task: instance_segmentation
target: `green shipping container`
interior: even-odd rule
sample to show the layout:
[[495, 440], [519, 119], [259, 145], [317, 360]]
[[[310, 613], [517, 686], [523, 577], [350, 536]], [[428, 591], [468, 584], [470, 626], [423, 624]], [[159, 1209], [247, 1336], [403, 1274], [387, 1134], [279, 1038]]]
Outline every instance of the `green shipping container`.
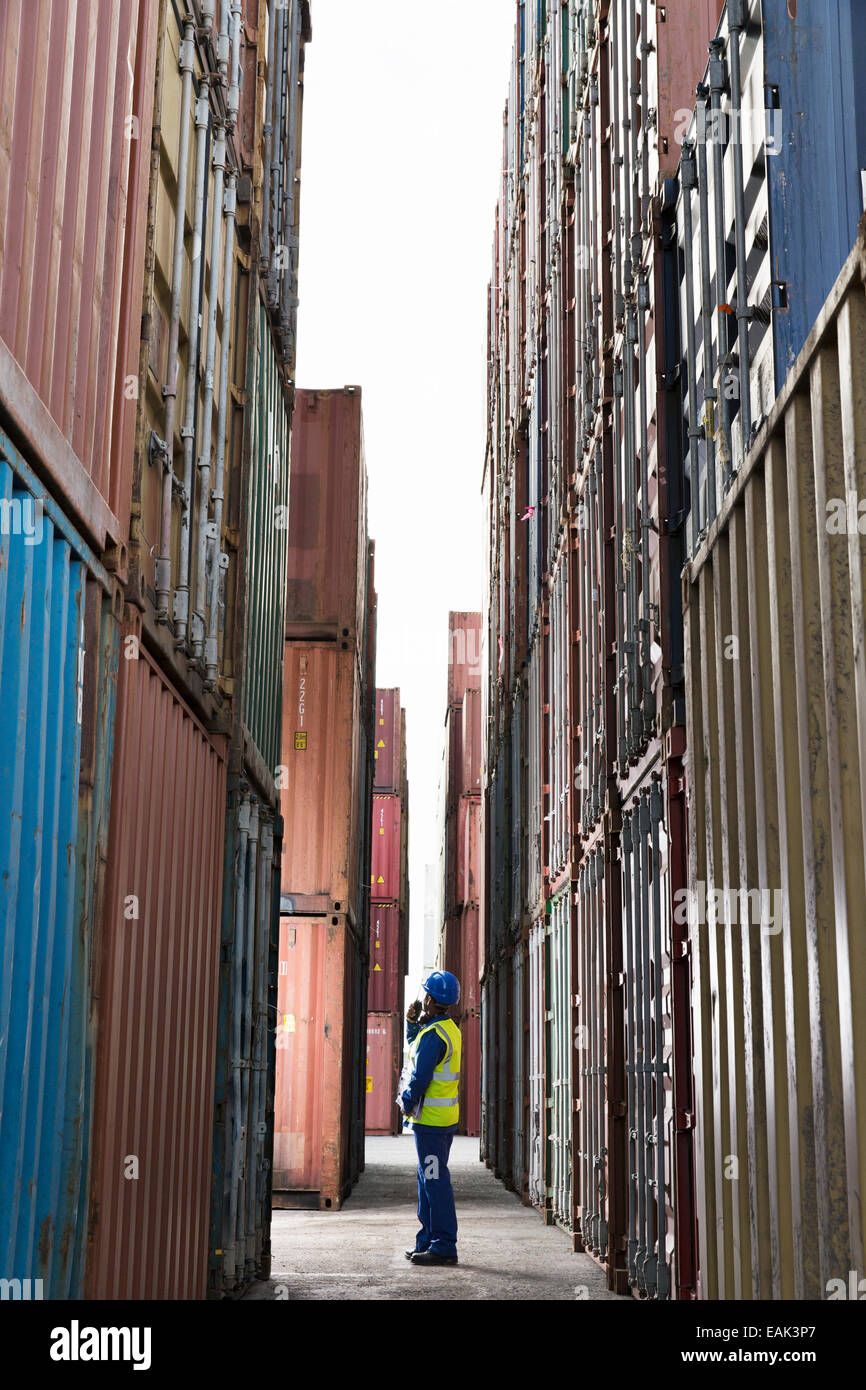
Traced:
[[272, 774], [279, 763], [282, 720], [282, 681], [289, 510], [291, 398], [278, 363], [264, 306], [258, 299], [251, 306], [247, 375], [250, 408], [248, 429], [249, 484], [244, 525], [245, 540], [242, 720], [246, 733]]

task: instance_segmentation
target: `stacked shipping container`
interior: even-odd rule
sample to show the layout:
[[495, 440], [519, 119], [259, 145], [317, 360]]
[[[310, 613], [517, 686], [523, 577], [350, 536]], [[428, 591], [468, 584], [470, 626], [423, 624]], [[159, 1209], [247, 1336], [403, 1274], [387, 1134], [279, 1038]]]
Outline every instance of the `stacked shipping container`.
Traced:
[[360, 388], [349, 386], [339, 391], [298, 391], [293, 434], [281, 778], [285, 842], [281, 871], [276, 1103], [273, 1188], [275, 1205], [338, 1209], [363, 1168], [367, 992], [370, 928], [370, 853], [373, 801], [375, 673], [375, 600], [372, 545], [367, 536], [367, 483]]
[[408, 860], [408, 788], [406, 746], [406, 713], [401, 706], [399, 689], [377, 689], [375, 693], [371, 863], [370, 868], [370, 946], [368, 992], [366, 1096], [366, 1132], [372, 1134], [400, 1134], [402, 1119], [396, 1100], [403, 1050], [403, 1022], [405, 979], [408, 968], [409, 906]]
[[[729, 783], [741, 807], [752, 804], [733, 727], [721, 738], [724, 635], [756, 624], [709, 616], [706, 573], [747, 576], [748, 556], [727, 560], [739, 470], [762, 467], [748, 451], [856, 234], [865, 128], [853, 88], [851, 139], [829, 129], [819, 93], [831, 65], [849, 91], [852, 54], [866, 51], [862, 15], [846, 0], [826, 0], [813, 32], [780, 3], [702, 1], [685, 9], [630, 0], [519, 3], [489, 304], [489, 433], [485, 475], [489, 536], [484, 703], [484, 1039], [483, 1155], [495, 1171], [606, 1266], [610, 1287], [644, 1297], [771, 1296], [788, 1277], [778, 1242], [793, 1229], [775, 1201], [748, 1202], [766, 1181], [767, 1155], [756, 1139], [739, 1193], [723, 1179], [724, 1154], [738, 1151], [732, 1135], [784, 1131], [774, 1161], [780, 1173], [798, 1152], [780, 1085], [770, 1091], [772, 1057], [762, 1057], [760, 988], [788, 991], [791, 963], [758, 955], [740, 992], [748, 951], [738, 943], [725, 1008], [752, 1045], [744, 1087], [714, 1006], [723, 968], [679, 909], [697, 878], [764, 887], [769, 865], [728, 854]], [[848, 1172], [849, 1257], [859, 1252], [853, 1109], [837, 1076], [838, 1114], [829, 1100], [820, 1168]], [[815, 200], [829, 209], [830, 237], [813, 267], [801, 233]], [[858, 344], [859, 312], [855, 307], [828, 325], [844, 344]], [[691, 624], [687, 658], [680, 577], [689, 549], [695, 554], [685, 592]], [[820, 1015], [831, 1058], [847, 1014]], [[864, 448], [856, 424], [848, 424], [851, 486]], [[815, 150], [836, 147], [839, 167], [818, 168]], [[842, 411], [857, 417], [842, 367]], [[761, 844], [778, 822], [767, 798]]]
[[[49, 1296], [198, 1297], [235, 1291], [268, 1268], [270, 1118], [273, 1106], [276, 901], [272, 881], [279, 859], [278, 763], [294, 336], [303, 51], [310, 34], [310, 4], [238, 0], [177, 7], [154, 0], [122, 0], [106, 24], [94, 7], [51, 7], [50, 19], [11, 5], [3, 13], [0, 161], [0, 378], [6, 504], [42, 508], [39, 538], [10, 530], [4, 613], [16, 595], [57, 610], [44, 644], [11, 645], [4, 624], [4, 709], [27, 721], [29, 758], [38, 763], [40, 737], [66, 749], [61, 796], [45, 797], [16, 780], [14, 758], [3, 774], [24, 815], [76, 847], [71, 862], [46, 861], [41, 879], [53, 925], [36, 964], [67, 1022], [38, 1048], [40, 1017], [21, 1015], [3, 1038], [3, 1075], [37, 1056], [16, 1110], [3, 1106], [2, 1163], [22, 1188], [11, 1253], [16, 1275], [45, 1278]], [[14, 835], [7, 843], [5, 880], [31, 875]], [[65, 1110], [63, 1148], [46, 1142], [48, 1104]], [[273, 169], [291, 195], [272, 202], [265, 186]], [[21, 901], [6, 899], [5, 922], [23, 923]], [[19, 1183], [32, 1162], [44, 1177], [34, 1188]], [[6, 1000], [17, 992], [6, 970]]]
[[439, 787], [438, 836], [441, 849], [441, 881], [437, 895], [440, 917], [437, 923], [437, 967], [455, 973], [461, 984], [461, 999], [452, 1014], [462, 1033], [462, 1067], [459, 1132], [474, 1137], [481, 1133], [481, 1047], [480, 930], [481, 844], [481, 614], [453, 612], [449, 616], [448, 683], [442, 770]]

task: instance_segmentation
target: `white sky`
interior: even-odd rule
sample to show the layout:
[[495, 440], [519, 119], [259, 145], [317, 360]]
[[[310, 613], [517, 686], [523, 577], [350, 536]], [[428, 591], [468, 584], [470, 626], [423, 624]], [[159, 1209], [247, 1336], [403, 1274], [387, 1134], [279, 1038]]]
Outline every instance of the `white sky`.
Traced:
[[379, 0], [312, 0], [313, 43], [307, 47], [302, 165], [298, 382], [302, 387], [362, 386], [370, 493], [370, 532], [376, 543], [376, 584], [379, 596], [377, 685], [400, 687], [407, 712], [410, 796], [411, 976], [414, 989], [421, 969], [425, 863], [438, 863], [435, 812], [446, 700], [448, 610], [481, 609], [484, 544], [480, 490], [484, 457], [486, 409], [486, 307], [502, 146], [502, 124], [515, 20], [514, 0]]

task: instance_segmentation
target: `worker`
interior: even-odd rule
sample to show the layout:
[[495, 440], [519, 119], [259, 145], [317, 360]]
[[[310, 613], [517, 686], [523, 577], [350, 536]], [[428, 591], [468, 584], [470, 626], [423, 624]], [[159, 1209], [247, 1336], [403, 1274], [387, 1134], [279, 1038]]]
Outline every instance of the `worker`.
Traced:
[[404, 1253], [415, 1266], [457, 1265], [457, 1224], [454, 1197], [448, 1166], [449, 1155], [459, 1116], [458, 1094], [462, 1044], [460, 1031], [448, 1013], [460, 999], [460, 984], [454, 973], [436, 970], [423, 981], [424, 1003], [415, 1002], [406, 1013], [410, 1077], [399, 1098], [404, 1114], [411, 1116], [417, 1155], [418, 1215], [420, 1226], [413, 1249]]

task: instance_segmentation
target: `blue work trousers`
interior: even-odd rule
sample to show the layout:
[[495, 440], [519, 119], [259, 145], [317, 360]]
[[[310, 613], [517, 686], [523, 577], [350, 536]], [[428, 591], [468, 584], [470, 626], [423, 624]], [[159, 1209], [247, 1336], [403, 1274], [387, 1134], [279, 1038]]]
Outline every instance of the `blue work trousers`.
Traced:
[[441, 1256], [455, 1256], [457, 1252], [456, 1240], [458, 1231], [453, 1190], [448, 1167], [448, 1159], [456, 1126], [442, 1127], [415, 1124], [413, 1127], [418, 1161], [417, 1177], [418, 1187], [418, 1217], [421, 1228], [416, 1237], [415, 1247], [419, 1251], [428, 1250]]

